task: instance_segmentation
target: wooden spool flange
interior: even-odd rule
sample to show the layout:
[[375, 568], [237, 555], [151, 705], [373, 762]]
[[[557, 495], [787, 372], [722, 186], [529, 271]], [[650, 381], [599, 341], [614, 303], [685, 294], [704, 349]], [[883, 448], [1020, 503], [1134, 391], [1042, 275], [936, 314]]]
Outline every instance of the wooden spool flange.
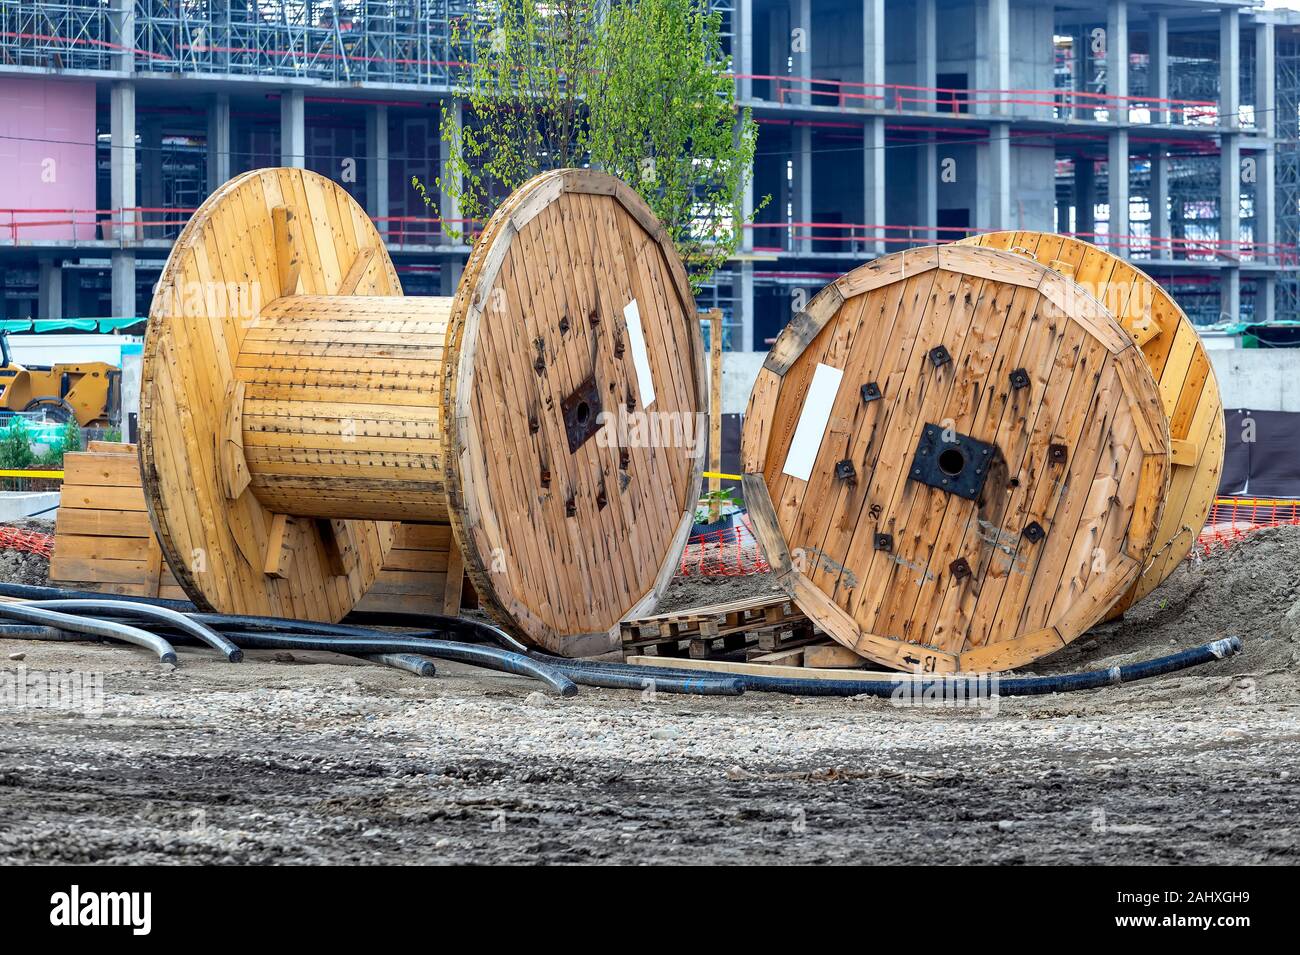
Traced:
[[892, 254], [856, 269], [823, 290], [780, 334], [758, 377], [746, 415], [742, 447], [744, 496], [757, 534], [783, 587], [821, 628], [859, 654], [892, 667], [937, 672], [1000, 670], [1020, 665], [1063, 646], [1098, 621], [1134, 581], [1153, 546], [1169, 475], [1169, 437], [1159, 391], [1138, 349], [1104, 308], [1070, 280], [1034, 261], [989, 248], [948, 246]]
[[1165, 506], [1154, 547], [1141, 576], [1108, 614], [1107, 619], [1117, 617], [1169, 577], [1190, 551], [1206, 521], [1219, 486], [1225, 450], [1225, 426], [1222, 399], [1208, 355], [1194, 325], [1163, 287], [1148, 275], [1122, 259], [1081, 240], [1047, 233], [1023, 231], [990, 233], [966, 239], [963, 243], [1009, 250], [1032, 258], [1077, 282], [1112, 313], [1140, 349], [1159, 386], [1163, 407], [1170, 426], [1172, 473]]
[[537, 645], [575, 656], [616, 646], [618, 621], [649, 608], [675, 571], [699, 494], [702, 464], [693, 433], [637, 430], [638, 415], [693, 428], [705, 403], [701, 336], [686, 276], [664, 231], [637, 195], [612, 177], [586, 170], [562, 170], [537, 176], [504, 202], [478, 239], [456, 298], [405, 297], [383, 243], [364, 211], [333, 181], [301, 169], [266, 169], [236, 177], [212, 195], [192, 217], [170, 254], [151, 307], [142, 378], [140, 456], [150, 517], [175, 576], [198, 606], [219, 611], [338, 621], [356, 604], [374, 579], [391, 544], [391, 521], [450, 524], [481, 601], [500, 622]]

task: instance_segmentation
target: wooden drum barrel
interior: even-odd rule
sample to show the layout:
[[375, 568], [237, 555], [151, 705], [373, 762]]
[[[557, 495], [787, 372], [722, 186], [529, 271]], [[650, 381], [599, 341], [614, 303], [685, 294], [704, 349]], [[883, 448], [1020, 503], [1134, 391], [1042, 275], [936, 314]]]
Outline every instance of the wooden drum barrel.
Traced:
[[[154, 528], [175, 577], [198, 606], [215, 611], [341, 620], [371, 585], [392, 542], [391, 522], [450, 524], [482, 603], [503, 625], [533, 644], [573, 656], [611, 649], [621, 618], [648, 610], [674, 573], [699, 494], [703, 458], [694, 439], [705, 400], [699, 325], [686, 276], [663, 229], [636, 194], [612, 177], [586, 170], [561, 170], [537, 176], [506, 200], [479, 236], [455, 298], [405, 297], [387, 251], [369, 218], [339, 185], [314, 173], [288, 168], [253, 171], [227, 182], [196, 211], [171, 252], [150, 311], [142, 383], [140, 452], [145, 495]], [[679, 428], [637, 429], [637, 417], [652, 415]]]
[[1109, 309], [1138, 347], [1157, 381], [1170, 430], [1172, 473], [1165, 508], [1152, 553], [1141, 576], [1108, 614], [1114, 618], [1165, 580], [1189, 552], [1206, 521], [1219, 486], [1225, 450], [1225, 426], [1222, 399], [1206, 350], [1194, 326], [1169, 294], [1148, 275], [1122, 259], [1079, 239], [1044, 233], [1023, 231], [990, 233], [966, 239], [963, 243], [1002, 249], [1026, 255], [1072, 279]]
[[930, 672], [1001, 670], [1026, 663], [1070, 642], [1099, 620], [1136, 580], [1153, 547], [1169, 479], [1170, 443], [1158, 387], [1139, 349], [1110, 314], [1073, 281], [1031, 259], [992, 249], [951, 245], [888, 255], [850, 272], [818, 294], [778, 337], [755, 384], [743, 430], [744, 496], [757, 534], [784, 589], [816, 623], [843, 645], [886, 666]]

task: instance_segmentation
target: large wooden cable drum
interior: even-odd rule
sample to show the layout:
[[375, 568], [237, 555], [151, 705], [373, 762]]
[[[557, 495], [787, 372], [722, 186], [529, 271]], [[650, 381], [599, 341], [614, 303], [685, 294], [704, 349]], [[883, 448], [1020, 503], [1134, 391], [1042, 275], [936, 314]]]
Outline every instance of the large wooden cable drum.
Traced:
[[700, 489], [702, 458], [692, 441], [613, 441], [638, 414], [694, 424], [704, 406], [702, 346], [690, 287], [666, 233], [634, 192], [610, 176], [586, 170], [561, 170], [537, 176], [505, 201], [479, 236], [456, 297], [405, 297], [384, 245], [364, 211], [335, 182], [299, 169], [266, 169], [238, 176], [213, 194], [193, 216], [172, 250], [150, 312], [142, 380], [140, 457], [149, 514], [168, 562], [191, 599], [207, 610], [329, 620], [343, 618], [372, 583], [392, 542], [391, 522], [450, 524], [481, 602], [502, 624], [536, 645], [574, 656], [612, 648], [620, 619], [649, 608], [675, 571]]
[[1170, 471], [1168, 426], [1156, 383], [1136, 346], [1110, 314], [1070, 279], [1026, 257], [979, 247], [946, 246], [896, 253], [857, 268], [820, 292], [779, 336], [755, 382], [742, 434], [743, 490], [754, 527], [782, 586], [822, 630], [861, 655], [891, 667], [936, 672], [1001, 670], [1028, 662], [1068, 643], [1098, 621], [1136, 580], [1153, 547]]
[[1108, 614], [1116, 617], [1169, 577], [1187, 555], [1205, 523], [1219, 486], [1225, 450], [1225, 425], [1222, 400], [1210, 360], [1197, 330], [1174, 300], [1154, 279], [1124, 260], [1086, 242], [1070, 237], [1030, 231], [987, 233], [967, 239], [962, 243], [1003, 249], [1029, 256], [1075, 281], [1107, 307], [1137, 345], [1157, 381], [1170, 430], [1172, 472], [1165, 507], [1152, 552], [1141, 576]]

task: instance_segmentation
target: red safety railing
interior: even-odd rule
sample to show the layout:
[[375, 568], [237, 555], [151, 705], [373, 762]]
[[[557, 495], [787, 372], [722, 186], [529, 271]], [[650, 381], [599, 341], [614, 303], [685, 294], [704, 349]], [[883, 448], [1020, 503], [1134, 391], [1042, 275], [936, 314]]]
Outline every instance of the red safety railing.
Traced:
[[[796, 251], [800, 243], [824, 246], [820, 251], [863, 253], [882, 246], [886, 251], [922, 244], [938, 244], [993, 230], [984, 228], [913, 225], [861, 224], [833, 222], [801, 222], [773, 223], [755, 222], [743, 226], [755, 233], [754, 252]], [[1156, 238], [1138, 235], [1114, 236], [1099, 232], [1061, 233], [1082, 239], [1129, 258], [1198, 261], [1228, 261], [1293, 266], [1300, 260], [1296, 244], [1262, 243], [1245, 240], [1194, 238]], [[837, 248], [823, 248], [828, 243], [836, 244]], [[775, 236], [780, 242], [769, 241], [768, 236]]]
[[[34, 230], [57, 229], [70, 233], [56, 238], [88, 241], [95, 240], [174, 238], [196, 210], [186, 208], [130, 207], [121, 209], [0, 208], [0, 235], [14, 244], [49, 237], [36, 234]], [[481, 230], [481, 223], [475, 220], [412, 216], [373, 217], [377, 229], [386, 242], [393, 245], [432, 244], [445, 235], [443, 224], [449, 224], [473, 237]]]
[[881, 109], [902, 112], [942, 112], [955, 113], [1022, 112], [1007, 107], [1025, 107], [1052, 110], [1054, 118], [1071, 118], [1089, 112], [1111, 118], [1112, 111], [1127, 110], [1131, 122], [1159, 122], [1174, 125], [1216, 125], [1220, 108], [1216, 101], [1162, 98], [1149, 96], [1117, 96], [1112, 94], [1068, 89], [1007, 89], [951, 88], [892, 83], [878, 84], [787, 75], [755, 74], [735, 74], [736, 78], [769, 83], [769, 99], [783, 105], [826, 105]]

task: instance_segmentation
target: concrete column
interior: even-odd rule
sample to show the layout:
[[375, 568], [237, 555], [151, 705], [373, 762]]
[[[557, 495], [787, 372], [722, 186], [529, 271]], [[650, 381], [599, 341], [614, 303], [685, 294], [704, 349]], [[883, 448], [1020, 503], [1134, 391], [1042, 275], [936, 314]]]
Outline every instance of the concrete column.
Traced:
[[[463, 104], [458, 100], [444, 101], [443, 120], [451, 124], [455, 132], [450, 143], [446, 137], [440, 135], [439, 156], [439, 177], [440, 185], [438, 209], [442, 220], [449, 223], [452, 230], [459, 232], [464, 231], [464, 224], [457, 222], [461, 215], [457, 197], [448, 187], [454, 184], [459, 186], [461, 179], [451, 164], [454, 157], [459, 156], [461, 140], [460, 133], [463, 122]], [[443, 228], [443, 242], [449, 244], [454, 240], [446, 236], [446, 229]]]
[[[864, 136], [863, 224], [880, 226], [885, 224], [887, 218], [885, 197], [886, 181], [885, 120], [878, 117], [865, 121]], [[885, 9], [884, 0], [862, 0], [863, 28], [863, 82], [869, 86], [865, 91], [868, 95], [883, 94], [886, 80]], [[889, 250], [884, 240], [884, 233], [878, 230], [870, 230], [864, 252], [869, 255], [881, 255]], [[883, 102], [869, 99], [864, 105]]]
[[[1276, 133], [1276, 57], [1274, 24], [1267, 22], [1256, 24], [1254, 31], [1255, 59], [1255, 128], [1262, 139], [1263, 149], [1255, 153], [1256, 165], [1256, 179], [1254, 191], [1254, 239], [1263, 245], [1277, 242], [1276, 211], [1275, 146], [1273, 139]], [[1255, 322], [1272, 322], [1276, 317], [1276, 274], [1261, 274], [1256, 282], [1254, 318]]]
[[[746, 171], [746, 175], [737, 200], [737, 226], [739, 230], [739, 250], [743, 252], [752, 252], [754, 247], [754, 230], [745, 226], [753, 217], [755, 201], [755, 190], [754, 181], [756, 160], [752, 160]], [[733, 133], [733, 141], [738, 147], [741, 134], [739, 124], [737, 124]]]
[[[1221, 138], [1220, 201], [1219, 236], [1224, 241], [1236, 241], [1240, 234], [1240, 200], [1241, 186], [1240, 135], [1224, 134]], [[1226, 320], [1237, 321], [1240, 314], [1240, 271], [1235, 265], [1224, 269], [1222, 276], [1221, 312]], [[1221, 250], [1221, 256], [1229, 262], [1238, 262], [1240, 253], [1238, 247], [1225, 246]]]
[[281, 165], [288, 167], [305, 168], [305, 101], [304, 92], [299, 89], [288, 89], [282, 93], [280, 101], [280, 139]]
[[1220, 108], [1219, 125], [1234, 128], [1239, 127], [1240, 81], [1239, 77], [1240, 55], [1240, 16], [1237, 8], [1224, 9], [1220, 14], [1220, 49], [1219, 53], [1220, 75]]
[[741, 338], [740, 349], [746, 351], [755, 351], [755, 306], [754, 283], [754, 263], [750, 261], [742, 261], [739, 265], [738, 274], [741, 329]]
[[1127, 106], [1122, 98], [1128, 96], [1129, 87], [1128, 78], [1129, 45], [1128, 28], [1128, 0], [1109, 0], [1108, 7], [1106, 45], [1106, 71], [1107, 93], [1111, 96], [1121, 98], [1113, 107], [1112, 121], [1125, 124], [1129, 119]]
[[990, 125], [987, 151], [989, 171], [988, 184], [988, 228], [998, 230], [1011, 228], [1011, 170], [1010, 125], [1005, 123], [995, 123]]
[[[1238, 10], [1234, 8], [1220, 12], [1220, 68], [1219, 125], [1234, 130], [1239, 126], [1240, 85], [1239, 80], [1240, 46], [1240, 19]], [[1235, 133], [1223, 133], [1221, 138], [1220, 197], [1220, 240], [1235, 241], [1240, 235], [1240, 195], [1241, 189], [1240, 136]], [[1240, 320], [1240, 269], [1234, 265], [1224, 268], [1221, 275], [1220, 319], [1226, 321]], [[1222, 254], [1234, 263], [1238, 260], [1238, 250], [1224, 247]]]
[[[937, 87], [937, 27], [936, 0], [916, 0], [916, 30], [917, 40], [915, 85], [923, 87]], [[919, 107], [928, 112], [936, 111], [938, 105], [933, 102], [919, 104], [913, 104], [913, 108]]]
[[753, 99], [753, 83], [752, 76], [754, 72], [753, 43], [753, 0], [737, 0], [735, 11], [733, 50], [733, 58], [739, 75], [736, 82], [736, 97], [742, 103], [746, 103]]
[[441, 256], [440, 261], [440, 296], [450, 297], [455, 295], [463, 272], [464, 262], [460, 255], [452, 253]]
[[[1092, 63], [1091, 36], [1087, 28], [1078, 27], [1072, 35], [1076, 53], [1075, 69], [1073, 89], [1080, 93], [1089, 91]], [[1076, 119], [1092, 119], [1092, 108], [1087, 97], [1078, 97], [1071, 116]]]
[[[1151, 218], [1150, 229], [1153, 240], [1168, 240], [1171, 236], [1169, 209], [1169, 163], [1164, 146], [1158, 143], [1151, 146], [1151, 189], [1149, 200]], [[1153, 244], [1153, 258], [1173, 258], [1167, 242]]]
[[[388, 106], [376, 105], [367, 109], [366, 116], [367, 179], [365, 192], [367, 212], [373, 217], [382, 218], [389, 215], [389, 145]], [[386, 237], [389, 223], [382, 221], [377, 224], [382, 234]]]
[[135, 280], [136, 264], [134, 252], [129, 249], [114, 249], [111, 256], [111, 301], [112, 317], [135, 317], [139, 314], [137, 310]]
[[111, 145], [110, 170], [110, 205], [119, 222], [112, 230], [114, 238], [124, 241], [136, 239], [134, 212], [122, 211], [132, 209], [138, 205], [136, 195], [136, 129], [135, 88], [131, 81], [114, 82], [110, 91], [110, 133]]
[[113, 70], [125, 72], [134, 72], [134, 50], [136, 45], [135, 30], [135, 0], [111, 0], [109, 8], [109, 38], [112, 45], [111, 61]]
[[812, 76], [812, 0], [792, 0], [791, 9], [792, 27], [801, 31], [799, 49], [792, 49], [791, 56], [794, 76], [799, 79], [797, 93], [790, 98], [792, 102], [806, 105], [812, 103], [810, 80]]
[[1094, 211], [1096, 196], [1095, 170], [1092, 159], [1082, 156], [1075, 156], [1075, 198], [1076, 212], [1075, 231], [1090, 239], [1095, 230]]
[[1108, 153], [1108, 194], [1109, 218], [1108, 245], [1112, 253], [1127, 258], [1131, 253], [1129, 245], [1130, 226], [1129, 213], [1130, 188], [1129, 173], [1129, 135], [1127, 129], [1116, 129], [1109, 134]]
[[1241, 282], [1240, 269], [1235, 267], [1222, 269], [1220, 281], [1220, 312], [1219, 321], [1224, 322], [1238, 322], [1242, 319], [1240, 295]]
[[[918, 189], [917, 201], [918, 219], [917, 224], [931, 230], [937, 228], [937, 209], [939, 176], [937, 146], [934, 137], [930, 136], [927, 143], [921, 148], [917, 150], [919, 159], [917, 175]], [[916, 235], [914, 244], [920, 246], [934, 245], [945, 238], [934, 231], [926, 231]]]
[[[1010, 23], [1009, 0], [986, 0], [986, 24], [988, 48], [988, 74], [986, 88], [999, 91], [1011, 89], [1010, 68]], [[990, 105], [984, 107], [980, 112], [999, 113], [1011, 113], [1015, 110], [1009, 105]]]
[[1152, 122], [1158, 124], [1170, 123], [1173, 119], [1165, 103], [1159, 102], [1168, 98], [1169, 92], [1168, 25], [1168, 15], [1163, 13], [1156, 13], [1149, 18], [1149, 80], [1151, 96], [1158, 101], [1152, 106]]
[[62, 269], [60, 263], [50, 258], [40, 258], [39, 263], [39, 277], [37, 318], [45, 320], [58, 320], [63, 318], [63, 304]]
[[808, 236], [810, 231], [806, 224], [813, 220], [812, 200], [813, 196], [812, 179], [812, 128], [806, 125], [797, 127], [793, 139], [796, 152], [794, 158], [792, 202], [794, 221], [803, 224], [796, 227], [796, 234], [804, 237], [792, 243], [793, 251], [808, 253], [812, 252], [812, 241]]
[[208, 110], [208, 139], [207, 143], [208, 187], [210, 192], [214, 191], [232, 177], [232, 136], [230, 98], [228, 94], [217, 94]]
[[[864, 92], [868, 95], [882, 95], [886, 92], [883, 88], [886, 81], [885, 10], [884, 0], [863, 0], [862, 5], [863, 29], [863, 48], [862, 52], [863, 74], [863, 82], [869, 86]], [[872, 106], [878, 104], [891, 107], [893, 102], [878, 100], [865, 100], [855, 104], [850, 101], [849, 105]]]
[[1276, 124], [1276, 53], [1274, 24], [1270, 22], [1256, 23], [1254, 31], [1255, 65], [1254, 85], [1255, 129], [1262, 135], [1270, 137], [1275, 136]]
[[[141, 132], [141, 206], [146, 209], [157, 209], [164, 206], [162, 141], [163, 133], [160, 120], [150, 119], [144, 123]], [[144, 238], [159, 238], [164, 234], [160, 228], [142, 226], [142, 233]], [[141, 212], [142, 222], [158, 222], [165, 217], [156, 212]]]
[[[886, 177], [885, 122], [883, 116], [866, 120], [864, 127], [864, 149], [863, 153], [864, 169], [863, 194], [864, 198], [863, 223], [869, 226], [883, 226], [886, 222]], [[889, 251], [883, 230], [868, 230], [865, 252], [870, 255], [879, 255]]]

